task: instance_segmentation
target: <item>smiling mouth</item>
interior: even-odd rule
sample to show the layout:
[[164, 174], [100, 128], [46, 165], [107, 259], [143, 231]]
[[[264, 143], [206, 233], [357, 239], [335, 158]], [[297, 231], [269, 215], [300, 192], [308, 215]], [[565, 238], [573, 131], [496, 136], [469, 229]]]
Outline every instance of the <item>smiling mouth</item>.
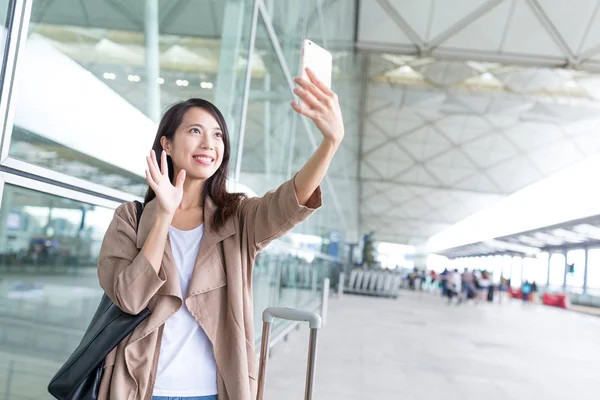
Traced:
[[207, 156], [193, 156], [194, 160], [202, 164], [211, 164], [214, 162], [214, 158]]

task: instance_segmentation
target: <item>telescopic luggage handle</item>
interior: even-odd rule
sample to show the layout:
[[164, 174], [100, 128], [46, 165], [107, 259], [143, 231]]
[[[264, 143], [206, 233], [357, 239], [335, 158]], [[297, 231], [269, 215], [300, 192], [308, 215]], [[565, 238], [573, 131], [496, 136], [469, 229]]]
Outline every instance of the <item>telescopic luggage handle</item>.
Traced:
[[307, 369], [305, 391], [305, 400], [312, 400], [313, 392], [314, 376], [316, 361], [317, 334], [322, 325], [322, 319], [319, 313], [288, 308], [271, 307], [264, 310], [262, 318], [263, 320], [263, 326], [260, 359], [258, 383], [258, 391], [257, 400], [263, 400], [269, 349], [269, 339], [272, 325], [275, 318], [277, 318], [291, 321], [308, 322], [310, 328], [309, 351], [307, 365]]

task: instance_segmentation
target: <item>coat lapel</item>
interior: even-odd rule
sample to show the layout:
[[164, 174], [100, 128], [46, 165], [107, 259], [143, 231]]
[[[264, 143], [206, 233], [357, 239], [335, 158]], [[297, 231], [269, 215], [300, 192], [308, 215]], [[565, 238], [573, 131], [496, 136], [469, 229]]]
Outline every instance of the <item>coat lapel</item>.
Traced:
[[204, 233], [200, 245], [200, 247], [186, 297], [194, 296], [200, 294], [206, 293], [226, 285], [226, 276], [225, 267], [223, 262], [221, 241], [235, 233], [235, 227], [232, 219], [229, 219], [219, 231], [215, 231], [212, 226], [212, 219], [217, 208], [210, 198], [207, 198], [204, 213]]
[[[215, 231], [212, 225], [212, 219], [217, 208], [211, 199], [207, 197], [204, 212], [204, 231], [187, 294], [181, 293], [178, 272], [172, 254], [170, 240], [167, 240], [163, 261], [163, 267], [167, 281], [160, 290], [159, 294], [176, 296], [182, 298], [204, 293], [226, 285], [226, 275], [221, 252], [220, 242], [236, 233], [233, 218], [229, 219], [219, 231]], [[158, 211], [158, 201], [154, 199], [144, 207], [138, 230], [137, 243], [138, 250], [142, 248], [151, 230]]]
[[[162, 267], [166, 277], [166, 281], [157, 294], [175, 296], [182, 300], [183, 297], [181, 291], [179, 279], [179, 274], [172, 254], [172, 250], [169, 236], [168, 235], [162, 261]], [[145, 206], [139, 223], [136, 243], [138, 250], [142, 248], [153, 226], [158, 210], [158, 201], [154, 199]]]

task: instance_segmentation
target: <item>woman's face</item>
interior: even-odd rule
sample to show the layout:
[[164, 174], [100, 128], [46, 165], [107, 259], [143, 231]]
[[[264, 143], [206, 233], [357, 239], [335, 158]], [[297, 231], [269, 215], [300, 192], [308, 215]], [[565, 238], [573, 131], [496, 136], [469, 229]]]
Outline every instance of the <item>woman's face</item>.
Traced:
[[189, 108], [183, 117], [182, 122], [176, 131], [172, 141], [168, 141], [166, 137], [161, 137], [161, 143], [167, 154], [171, 156], [175, 170], [175, 177], [180, 169], [185, 169], [187, 178], [207, 180], [221, 167], [224, 150], [223, 133], [216, 119], [207, 111], [199, 107]]

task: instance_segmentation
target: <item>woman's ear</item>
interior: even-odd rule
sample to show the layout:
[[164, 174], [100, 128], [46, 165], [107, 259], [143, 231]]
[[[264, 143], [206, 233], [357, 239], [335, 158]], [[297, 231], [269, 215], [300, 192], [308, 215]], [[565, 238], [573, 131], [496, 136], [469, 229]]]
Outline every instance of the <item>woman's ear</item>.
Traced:
[[160, 140], [160, 143], [162, 148], [166, 153], [166, 154], [170, 156], [170, 142], [167, 138], [166, 136], [162, 136]]

